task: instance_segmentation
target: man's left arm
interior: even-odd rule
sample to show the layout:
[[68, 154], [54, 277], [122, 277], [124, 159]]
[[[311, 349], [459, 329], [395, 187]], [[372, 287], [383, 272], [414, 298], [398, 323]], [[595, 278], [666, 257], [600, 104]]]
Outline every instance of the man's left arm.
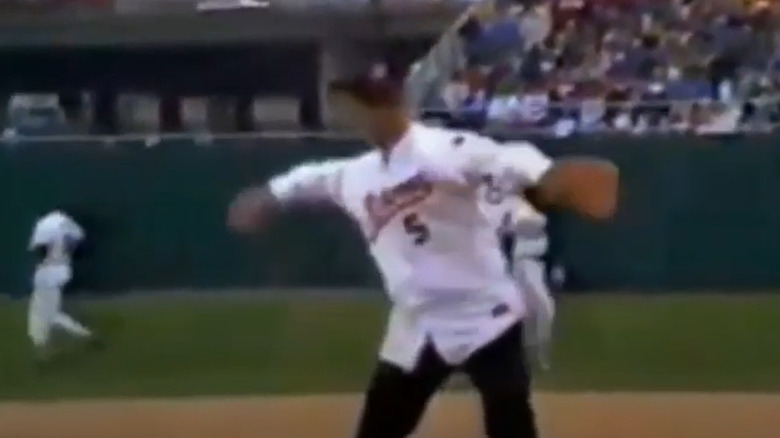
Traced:
[[523, 142], [500, 145], [487, 138], [481, 138], [477, 140], [463, 143], [461, 152], [457, 152], [459, 165], [468, 180], [477, 181], [487, 176], [523, 195], [533, 207], [542, 212], [560, 209], [569, 210], [584, 216], [596, 219], [606, 219], [612, 217], [616, 211], [619, 185], [619, 173], [617, 167], [609, 161], [592, 157], [573, 157], [554, 160], [544, 154], [532, 144]]
[[85, 232], [81, 225], [72, 218], [68, 217], [68, 221], [66, 229], [68, 246], [68, 250], [72, 256], [77, 257], [83, 256], [85, 252], [84, 243], [86, 236]]
[[81, 225], [72, 218], [68, 217], [68, 223], [67, 230], [70, 238], [78, 242], [85, 240], [85, 232]]

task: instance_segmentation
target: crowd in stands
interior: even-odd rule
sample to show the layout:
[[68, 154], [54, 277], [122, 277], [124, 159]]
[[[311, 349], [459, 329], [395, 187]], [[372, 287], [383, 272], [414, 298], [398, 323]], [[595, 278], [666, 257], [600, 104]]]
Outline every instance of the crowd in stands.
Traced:
[[489, 10], [480, 10], [456, 29], [463, 58], [447, 80], [424, 98], [425, 118], [448, 124], [477, 128], [500, 126], [550, 130], [559, 136], [607, 129], [637, 132], [651, 130], [695, 130], [699, 132], [730, 132], [736, 129], [765, 130], [780, 121], [777, 98], [780, 87], [780, 0], [538, 0], [499, 3]]
[[[701, 133], [728, 133], [736, 130], [765, 131], [780, 123], [780, 0], [474, 0], [474, 6], [436, 45], [429, 56], [412, 68], [411, 84], [419, 79], [414, 102], [423, 117], [430, 122], [475, 129], [537, 130], [561, 136], [606, 130], [639, 133], [653, 131], [691, 131]], [[84, 98], [74, 95], [63, 101], [63, 95], [19, 95], [7, 100], [5, 138], [27, 133], [55, 135], [89, 130], [74, 128], [74, 124], [84, 124]], [[123, 112], [133, 115], [153, 114], [155, 122], [169, 105], [135, 105]], [[198, 107], [184, 103], [183, 115], [204, 112]], [[249, 104], [260, 109], [265, 104]]]

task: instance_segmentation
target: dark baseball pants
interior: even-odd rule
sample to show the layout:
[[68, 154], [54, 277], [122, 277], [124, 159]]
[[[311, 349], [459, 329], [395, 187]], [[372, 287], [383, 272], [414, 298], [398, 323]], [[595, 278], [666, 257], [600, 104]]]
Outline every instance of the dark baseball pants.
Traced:
[[[468, 376], [478, 391], [482, 402], [484, 427], [489, 438], [537, 438], [537, 433], [530, 398], [530, 380], [522, 345], [522, 324], [513, 326], [496, 339], [473, 354], [464, 364], [457, 368]], [[429, 342], [422, 353], [416, 368], [409, 373], [391, 364], [380, 361], [375, 371], [366, 395], [356, 438], [403, 438], [412, 434], [416, 428], [430, 399], [456, 369], [446, 364]]]

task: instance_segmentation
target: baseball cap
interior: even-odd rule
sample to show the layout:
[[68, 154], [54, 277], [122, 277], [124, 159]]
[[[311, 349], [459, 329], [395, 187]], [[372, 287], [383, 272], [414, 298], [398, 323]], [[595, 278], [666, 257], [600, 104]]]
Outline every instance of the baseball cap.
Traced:
[[349, 95], [368, 106], [390, 106], [402, 104], [404, 95], [404, 75], [402, 69], [394, 68], [386, 62], [371, 62], [361, 65], [351, 66], [346, 73], [329, 83], [328, 88], [330, 92], [341, 92]]

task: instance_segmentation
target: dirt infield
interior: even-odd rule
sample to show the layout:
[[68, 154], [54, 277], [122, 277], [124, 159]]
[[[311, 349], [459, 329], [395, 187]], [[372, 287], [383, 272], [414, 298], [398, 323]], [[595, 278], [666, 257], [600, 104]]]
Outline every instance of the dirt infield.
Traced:
[[[350, 395], [296, 397], [265, 397], [229, 399], [67, 402], [47, 403], [0, 403], [0, 437], [17, 438], [318, 438], [348, 438], [361, 398]], [[643, 393], [617, 394], [539, 394], [536, 403], [544, 438], [775, 438], [780, 435], [780, 395]], [[467, 394], [449, 394], [434, 400], [418, 437], [471, 438], [482, 436], [476, 398]]]

